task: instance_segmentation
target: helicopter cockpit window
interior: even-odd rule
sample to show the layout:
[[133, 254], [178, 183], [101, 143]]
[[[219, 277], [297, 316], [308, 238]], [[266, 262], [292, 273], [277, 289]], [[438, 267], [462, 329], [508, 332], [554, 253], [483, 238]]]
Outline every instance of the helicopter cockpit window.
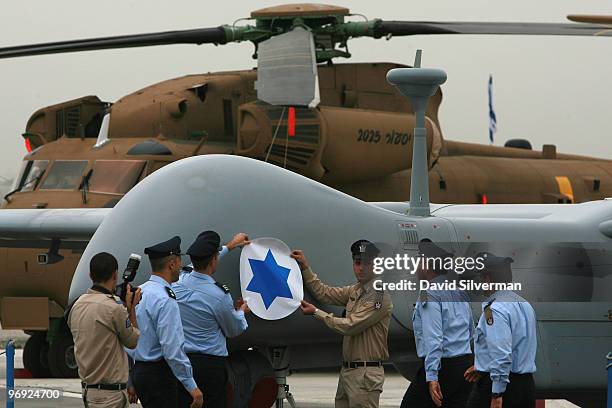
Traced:
[[88, 164], [88, 161], [55, 161], [43, 183], [41, 186], [41, 190], [50, 190], [54, 189], [69, 190], [75, 189], [80, 184], [84, 171]]
[[19, 184], [15, 189], [24, 192], [32, 191], [36, 188], [46, 169], [48, 165], [48, 160], [37, 160], [35, 161], [29, 161], [26, 163], [24, 163], [23, 171], [21, 177], [16, 180]]
[[110, 160], [99, 160], [94, 163], [92, 175], [89, 181], [89, 191], [101, 193], [124, 194], [128, 192], [139, 180], [144, 168], [146, 161]]

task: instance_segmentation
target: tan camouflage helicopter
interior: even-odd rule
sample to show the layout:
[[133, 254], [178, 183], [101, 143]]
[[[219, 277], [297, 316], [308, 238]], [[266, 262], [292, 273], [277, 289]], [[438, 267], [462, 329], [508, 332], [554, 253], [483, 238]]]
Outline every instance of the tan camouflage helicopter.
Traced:
[[[294, 171], [367, 201], [401, 201], [409, 198], [414, 117], [411, 105], [385, 81], [385, 73], [400, 64], [375, 62], [338, 64], [334, 60], [350, 57], [347, 41], [359, 37], [387, 38], [423, 34], [508, 34], [612, 36], [608, 26], [587, 24], [553, 24], [384, 21], [353, 16], [347, 8], [317, 4], [293, 4], [252, 11], [253, 25], [233, 25], [178, 31], [110, 37], [0, 48], [0, 58], [130, 47], [178, 44], [222, 44], [250, 40], [255, 46], [256, 70], [191, 75], [154, 84], [109, 104], [92, 95], [40, 109], [28, 121], [23, 136], [29, 151], [11, 191], [5, 197], [4, 209], [39, 208], [113, 207], [138, 181], [167, 164], [189, 156], [209, 154], [234, 154], [260, 159]], [[558, 153], [553, 145], [545, 145], [542, 151], [534, 151], [527, 140], [509, 140], [504, 148], [444, 140], [437, 115], [443, 95], [438, 91], [427, 106], [427, 118], [431, 200], [439, 203], [567, 203], [593, 200], [612, 195], [612, 161]], [[63, 241], [61, 236], [49, 241], [0, 237], [1, 327], [22, 329], [32, 334], [24, 352], [24, 364], [36, 376], [72, 376], [76, 374], [71, 337], [61, 319], [74, 269], [84, 248], [84, 243]]]

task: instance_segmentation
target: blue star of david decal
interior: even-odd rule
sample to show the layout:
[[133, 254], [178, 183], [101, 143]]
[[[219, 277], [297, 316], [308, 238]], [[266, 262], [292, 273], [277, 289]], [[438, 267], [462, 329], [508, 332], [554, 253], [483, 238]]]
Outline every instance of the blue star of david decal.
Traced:
[[268, 250], [265, 260], [248, 259], [253, 273], [253, 277], [249, 283], [246, 289], [260, 294], [267, 310], [277, 297], [282, 297], [292, 299], [293, 296], [287, 282], [291, 269], [278, 265], [270, 249]]

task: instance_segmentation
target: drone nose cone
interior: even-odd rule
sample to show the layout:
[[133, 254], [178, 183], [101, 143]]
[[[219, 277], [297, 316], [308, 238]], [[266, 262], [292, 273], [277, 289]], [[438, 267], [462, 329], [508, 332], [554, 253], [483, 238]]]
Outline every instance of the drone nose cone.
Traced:
[[397, 68], [389, 71], [386, 77], [388, 82], [398, 88], [402, 94], [408, 97], [413, 96], [418, 96], [427, 97], [433, 95], [437, 89], [437, 87], [445, 82], [447, 78], [446, 72], [440, 69], [426, 68]]

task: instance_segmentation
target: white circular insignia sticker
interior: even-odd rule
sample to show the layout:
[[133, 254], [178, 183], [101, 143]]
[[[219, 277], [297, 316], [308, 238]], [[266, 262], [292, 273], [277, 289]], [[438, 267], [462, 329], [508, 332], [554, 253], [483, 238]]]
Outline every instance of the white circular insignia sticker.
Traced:
[[258, 238], [242, 248], [240, 263], [240, 279], [242, 296], [246, 301], [252, 312], [259, 317], [268, 320], [276, 320], [281, 319], [291, 314], [298, 308], [303, 297], [303, 284], [302, 277], [298, 263], [290, 255], [290, 248], [283, 242], [275, 238]]

